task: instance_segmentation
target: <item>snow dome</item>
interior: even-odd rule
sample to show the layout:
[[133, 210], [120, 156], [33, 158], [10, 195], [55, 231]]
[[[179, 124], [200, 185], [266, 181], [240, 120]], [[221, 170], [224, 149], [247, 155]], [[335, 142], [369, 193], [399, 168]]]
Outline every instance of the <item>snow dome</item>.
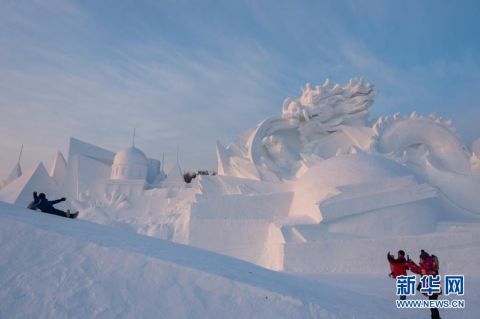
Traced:
[[117, 153], [114, 158], [112, 167], [111, 176], [111, 180], [136, 180], [141, 179], [145, 180], [147, 176], [148, 166], [148, 161], [146, 155], [139, 149], [133, 146], [132, 146]]

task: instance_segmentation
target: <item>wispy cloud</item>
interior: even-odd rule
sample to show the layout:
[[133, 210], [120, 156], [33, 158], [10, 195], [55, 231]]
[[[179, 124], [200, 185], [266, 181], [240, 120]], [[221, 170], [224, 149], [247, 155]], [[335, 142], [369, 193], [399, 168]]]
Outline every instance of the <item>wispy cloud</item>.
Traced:
[[[132, 127], [137, 127], [139, 145], [151, 156], [161, 157], [162, 152], [173, 153], [177, 145], [181, 146], [184, 164], [188, 167], [214, 167], [214, 142], [216, 138], [229, 140], [246, 128], [253, 125], [267, 115], [273, 99], [269, 94], [273, 80], [270, 52], [254, 43], [224, 43], [224, 47], [228, 47], [228, 58], [215, 56], [208, 52], [181, 50], [167, 42], [157, 41], [153, 43], [134, 44], [118, 48], [112, 48], [108, 55], [112, 57], [111, 61], [93, 59], [86, 61], [81, 57], [40, 47], [33, 43], [17, 43], [36, 60], [45, 62], [31, 65], [10, 65], [4, 62], [0, 76], [0, 105], [5, 121], [2, 125], [2, 147], [11, 150], [21, 141], [26, 144], [26, 154], [30, 149], [31, 161], [50, 160], [53, 149], [60, 147], [65, 151], [67, 136], [76, 136], [115, 150], [129, 145]], [[5, 50], [4, 55], [14, 54], [18, 47], [13, 45], [11, 51]]]
[[[149, 156], [160, 158], [164, 151], [171, 163], [177, 145], [180, 144], [183, 164], [190, 168], [215, 167], [214, 140], [228, 142], [266, 117], [279, 114], [282, 100], [289, 95], [296, 95], [304, 82], [320, 82], [329, 76], [335, 81], [344, 81], [353, 76], [361, 76], [375, 83], [380, 94], [372, 110], [373, 115], [412, 111], [445, 113], [458, 121], [461, 130], [469, 140], [480, 134], [467, 114], [475, 113], [479, 79], [478, 47], [473, 46], [451, 56], [434, 54], [426, 61], [404, 60], [404, 51], [413, 56], [414, 49], [399, 41], [393, 51], [381, 44], [386, 41], [390, 43], [388, 30], [395, 29], [398, 19], [390, 5], [382, 4], [358, 7], [358, 2], [325, 3], [257, 2], [194, 3], [145, 1], [113, 6], [103, 2], [78, 2], [65, 0], [31, 2], [14, 1], [3, 4], [5, 10], [0, 10], [0, 108], [1, 114], [0, 171], [6, 172], [14, 163], [19, 144], [25, 143], [25, 166], [32, 165], [40, 160], [50, 162], [57, 148], [66, 151], [69, 135], [115, 150], [128, 146], [133, 127], [137, 128], [138, 143]], [[399, 34], [399, 39], [408, 38], [406, 34]]]

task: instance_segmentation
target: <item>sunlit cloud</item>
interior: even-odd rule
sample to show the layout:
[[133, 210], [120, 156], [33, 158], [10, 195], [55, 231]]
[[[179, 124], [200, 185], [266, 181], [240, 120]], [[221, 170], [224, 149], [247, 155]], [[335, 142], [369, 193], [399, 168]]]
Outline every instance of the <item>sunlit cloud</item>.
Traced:
[[[381, 46], [388, 36], [381, 31], [382, 27], [397, 21], [391, 6], [380, 3], [358, 8], [357, 2], [332, 3], [250, 2], [223, 3], [213, 6], [208, 3], [188, 4], [180, 2], [134, 2], [112, 7], [102, 2], [55, 1], [13, 2], [1, 5], [7, 10], [0, 10], [0, 108], [2, 115], [0, 130], [0, 178], [14, 165], [20, 144], [25, 144], [24, 166], [30, 166], [40, 161], [51, 162], [57, 149], [67, 152], [68, 136], [74, 136], [116, 151], [129, 145], [133, 128], [137, 128], [137, 144], [150, 156], [160, 158], [165, 152], [168, 164], [172, 162], [178, 144], [181, 150], [181, 159], [185, 168], [215, 168], [215, 139], [227, 143], [263, 119], [281, 113], [281, 100], [290, 95], [297, 95], [304, 82], [319, 83], [329, 76], [334, 81], [344, 81], [353, 76], [360, 76], [375, 83], [380, 94], [372, 109], [372, 116], [388, 113], [417, 111], [429, 113], [433, 111], [453, 118], [468, 143], [480, 134], [474, 122], [465, 114], [476, 114], [476, 94], [480, 85], [478, 47], [470, 43], [469, 35], [464, 35], [466, 46], [464, 51], [438, 56], [436, 44], [432, 44], [432, 59], [428, 61], [405, 61], [404, 54], [416, 49], [399, 42], [396, 52]], [[421, 32], [437, 37], [436, 31], [427, 28]]]

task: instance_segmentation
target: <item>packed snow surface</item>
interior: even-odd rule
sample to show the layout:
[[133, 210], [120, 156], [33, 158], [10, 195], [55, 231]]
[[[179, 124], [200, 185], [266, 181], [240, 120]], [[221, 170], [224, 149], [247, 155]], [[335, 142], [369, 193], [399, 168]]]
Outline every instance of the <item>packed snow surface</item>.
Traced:
[[[300, 277], [285, 273], [271, 271], [240, 260], [154, 238], [84, 221], [68, 219], [19, 208], [0, 202], [0, 297], [2, 301], [0, 308], [0, 318], [295, 318], [382, 318], [401, 317], [408, 313], [410, 319], [424, 319], [426, 310], [415, 310], [401, 311], [394, 308], [394, 282], [386, 276], [347, 275], [337, 276], [320, 275]], [[465, 297], [468, 307], [463, 310], [445, 310], [450, 318], [473, 318], [475, 313], [480, 311], [479, 278], [467, 277], [468, 292]]]
[[267, 270], [246, 262], [194, 248], [78, 220], [71, 220], [50, 215], [17, 208], [11, 205], [0, 203], [0, 278], [1, 318], [160, 318], [384, 318], [389, 308], [385, 305], [363, 308], [367, 304], [372, 304], [377, 299], [291, 275]]

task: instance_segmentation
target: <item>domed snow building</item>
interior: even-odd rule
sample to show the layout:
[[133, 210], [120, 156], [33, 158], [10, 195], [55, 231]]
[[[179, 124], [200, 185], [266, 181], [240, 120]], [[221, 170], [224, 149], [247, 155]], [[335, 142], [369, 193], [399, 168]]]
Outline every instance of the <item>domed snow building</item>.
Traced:
[[148, 167], [148, 160], [145, 154], [139, 149], [133, 146], [120, 151], [116, 154], [113, 161], [111, 176], [111, 180], [141, 180], [145, 181], [147, 177]]
[[146, 186], [149, 167], [149, 161], [145, 154], [139, 149], [134, 146], [131, 146], [116, 153], [113, 159], [113, 163], [111, 167], [111, 172], [110, 179], [106, 185], [106, 190], [107, 194], [124, 194], [128, 196], [137, 195], [141, 195]]
[[159, 176], [163, 176], [160, 171], [160, 161], [153, 159], [148, 159], [144, 152], [133, 145], [132, 146], [122, 150], [115, 154], [111, 168], [110, 180], [106, 183], [106, 190], [107, 194], [123, 194], [128, 196], [137, 195], [141, 195], [145, 189], [153, 184], [157, 180]]

